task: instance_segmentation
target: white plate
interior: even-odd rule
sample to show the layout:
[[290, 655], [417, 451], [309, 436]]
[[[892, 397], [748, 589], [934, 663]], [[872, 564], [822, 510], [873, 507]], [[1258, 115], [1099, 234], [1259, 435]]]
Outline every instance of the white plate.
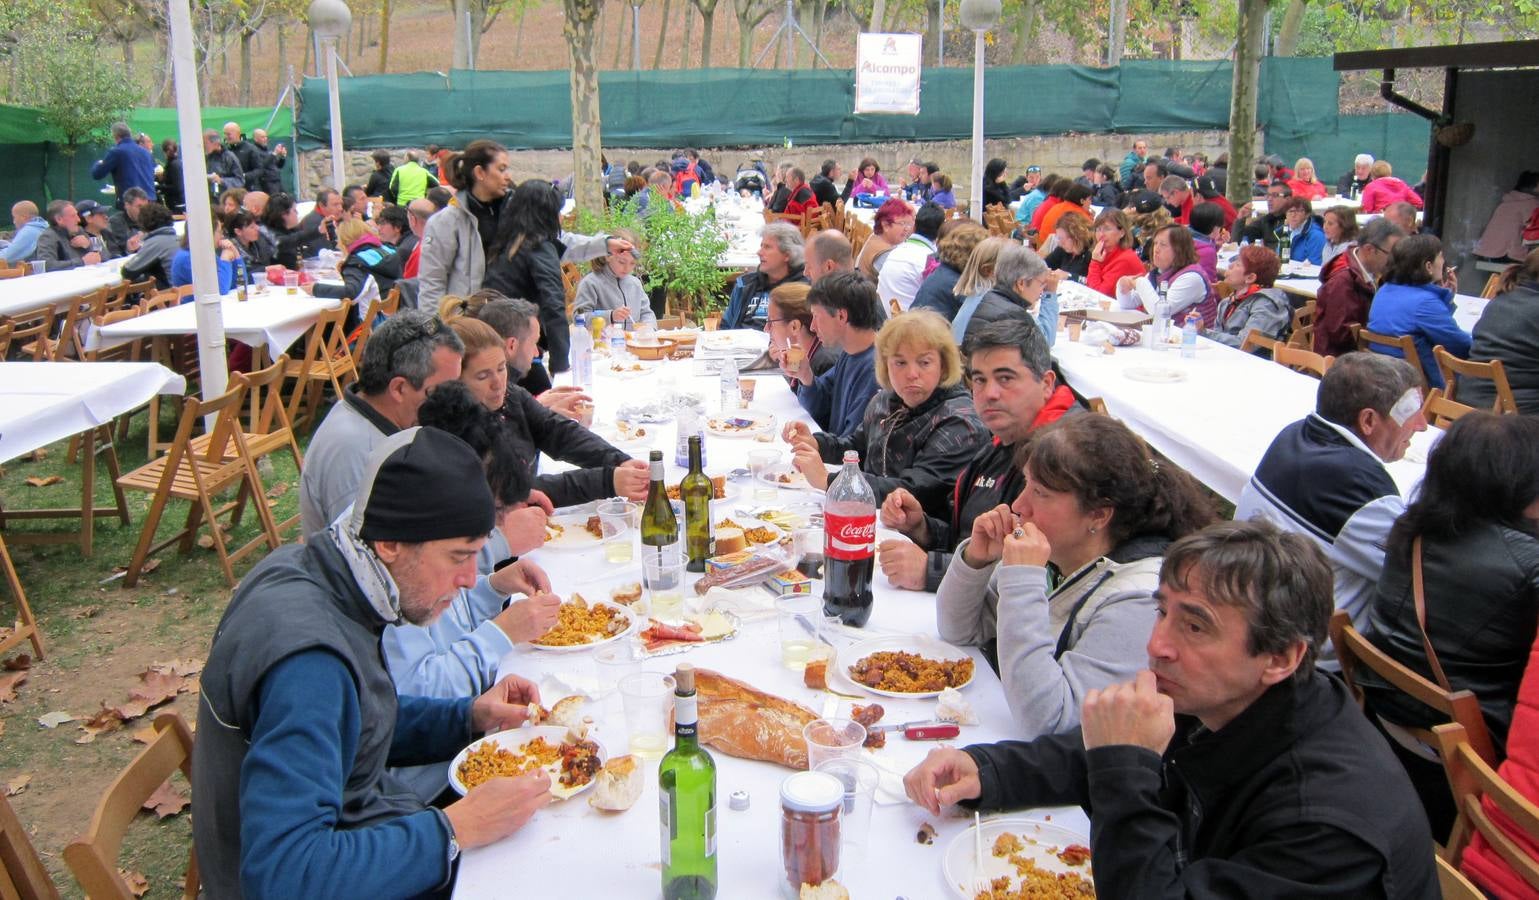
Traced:
[[[790, 490], [816, 490], [808, 482], [803, 474], [790, 465], [781, 464], [766, 468], [757, 479], [760, 483]], [[780, 480], [780, 476], [784, 476], [790, 480], [784, 481]]]
[[716, 516], [717, 521], [713, 526], [713, 537], [716, 530], [722, 527], [721, 522], [725, 520], [729, 520], [744, 528], [746, 537], [746, 531], [761, 528], [768, 530], [774, 534], [774, 539], [759, 545], [750, 540], [747, 541], [749, 549], [763, 546], [767, 546], [777, 543], [786, 536], [786, 532], [773, 523], [750, 516], [740, 516], [724, 510]]
[[[1130, 367], [1124, 370], [1123, 375], [1131, 380], [1152, 383], [1174, 383], [1186, 380], [1187, 372], [1183, 369], [1165, 366], [1148, 365]], [[1176, 352], [1174, 348], [1169, 352]]]
[[[526, 646], [532, 649], [552, 653], [574, 653], [588, 650], [611, 643], [625, 637], [636, 629], [638, 615], [623, 605], [610, 601], [607, 594], [599, 596], [589, 596], [578, 590], [573, 593], [582, 594], [585, 601], [591, 606], [605, 606], [617, 610], [625, 620], [627, 626], [619, 632], [603, 639], [582, 644], [559, 646], [544, 645], [530, 641]], [[565, 602], [571, 602], [570, 597]]]
[[[905, 693], [882, 690], [861, 684], [850, 675], [850, 668], [867, 656], [880, 651], [904, 651], [935, 659], [965, 659], [970, 657], [966, 651], [930, 636], [915, 634], [911, 635], [890, 635], [874, 638], [845, 647], [837, 653], [836, 664], [839, 675], [845, 680], [870, 693], [881, 696], [903, 699], [933, 698], [939, 695], [940, 691]], [[970, 680], [956, 687], [965, 689], [971, 682]]]
[[540, 549], [568, 552], [577, 552], [595, 549], [601, 546], [602, 540], [595, 537], [583, 527], [593, 514], [579, 514], [570, 515], [559, 515], [549, 518], [549, 522], [563, 527], [564, 531], [559, 538], [546, 541]]
[[[514, 752], [536, 737], [542, 737], [551, 745], [558, 746], [563, 742], [568, 729], [563, 726], [527, 726], [491, 734], [472, 743], [461, 751], [449, 765], [449, 779], [451, 787], [463, 796], [467, 792], [459, 777], [459, 767], [470, 753], [484, 744], [492, 743]], [[550, 793], [558, 799], [567, 799], [585, 791], [593, 785], [596, 778], [578, 787], [564, 787], [559, 784], [560, 760], [544, 768], [550, 776]], [[590, 735], [588, 739], [597, 745], [597, 753], [601, 763], [608, 760], [608, 753], [602, 742]]]
[[[662, 427], [652, 423], [637, 423], [630, 425], [628, 432], [622, 432], [615, 423], [596, 427], [595, 433], [613, 446], [618, 447], [641, 447], [651, 445], [656, 437], [662, 434]], [[643, 430], [646, 434], [639, 436], [635, 435], [637, 429]]]
[[[1020, 855], [1034, 862], [1039, 868], [1056, 873], [1072, 873], [1091, 879], [1092, 869], [1090, 862], [1077, 866], [1069, 866], [1057, 858], [1056, 852], [1071, 844], [1090, 845], [1087, 837], [1052, 823], [1029, 818], [1005, 818], [982, 821], [984, 878], [1009, 877], [1013, 888], [1020, 884], [1014, 867], [1003, 857], [993, 856], [993, 843], [1000, 835], [1008, 832], [1017, 835], [1025, 846]], [[946, 881], [956, 897], [969, 900], [975, 897], [975, 827], [970, 825], [950, 842], [943, 855], [943, 870]]]
[[631, 359], [618, 361], [610, 360], [595, 364], [593, 368], [595, 374], [618, 378], [624, 380], [643, 378], [654, 373], [658, 366], [656, 362], [643, 361]]
[[[775, 420], [773, 414], [767, 412], [748, 409], [726, 414], [708, 415], [705, 420], [706, 430], [710, 435], [726, 438], [752, 438], [773, 431]], [[740, 430], [724, 428], [724, 423], [730, 420], [746, 421], [750, 424]]]
[[741, 330], [704, 332], [697, 339], [696, 346], [698, 350], [714, 352], [727, 352], [738, 351], [760, 353], [768, 347], [768, 335], [761, 331]]

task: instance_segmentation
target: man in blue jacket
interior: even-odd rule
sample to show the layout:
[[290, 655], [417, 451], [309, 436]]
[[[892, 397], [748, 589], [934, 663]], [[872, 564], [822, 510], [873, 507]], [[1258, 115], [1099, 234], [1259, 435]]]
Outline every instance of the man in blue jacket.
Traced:
[[[863, 274], [852, 271], [831, 273], [813, 286], [808, 296], [812, 314], [812, 330], [823, 344], [841, 349], [844, 353], [833, 366], [821, 375], [813, 377], [810, 361], [804, 361], [802, 368], [792, 374], [804, 388], [798, 390], [798, 401], [825, 433], [848, 438], [860, 424], [867, 405], [878, 389], [875, 377], [875, 348], [876, 332], [885, 320], [876, 288]], [[805, 423], [791, 422], [785, 428], [785, 440], [792, 443], [796, 437], [811, 435]]]
[[125, 122], [117, 122], [110, 127], [115, 144], [105, 155], [92, 166], [91, 177], [99, 181], [111, 176], [117, 196], [116, 207], [123, 209], [125, 191], [131, 188], [141, 188], [152, 201], [156, 196], [155, 173], [155, 162], [152, 154], [134, 141], [131, 131]]
[[409, 428], [388, 438], [372, 452], [353, 512], [302, 543], [285, 546], [264, 559], [241, 582], [217, 630], [201, 680], [197, 744], [194, 750], [195, 843], [206, 894], [211, 897], [410, 897], [451, 890], [459, 850], [490, 844], [517, 830], [551, 797], [545, 773], [489, 780], [441, 810], [426, 805], [385, 770], [390, 765], [448, 761], [478, 733], [522, 725], [539, 691], [527, 680], [509, 675], [481, 696], [447, 700], [398, 695], [380, 651], [381, 634], [390, 623], [431, 624], [476, 577], [476, 554], [494, 523], [494, 501], [476, 454], [463, 441], [434, 428]]
[[12, 265], [34, 259], [39, 236], [49, 227], [47, 221], [40, 215], [36, 204], [28, 200], [21, 200], [12, 206], [12, 215], [15, 231], [9, 244], [0, 250], [0, 259]]

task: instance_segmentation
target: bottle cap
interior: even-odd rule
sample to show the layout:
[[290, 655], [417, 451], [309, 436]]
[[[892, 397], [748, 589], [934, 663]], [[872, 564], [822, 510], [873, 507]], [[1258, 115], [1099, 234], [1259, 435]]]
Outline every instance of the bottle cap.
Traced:
[[750, 796], [748, 792], [744, 790], [739, 790], [731, 793], [729, 799], [729, 809], [740, 811], [748, 809], [750, 805]]

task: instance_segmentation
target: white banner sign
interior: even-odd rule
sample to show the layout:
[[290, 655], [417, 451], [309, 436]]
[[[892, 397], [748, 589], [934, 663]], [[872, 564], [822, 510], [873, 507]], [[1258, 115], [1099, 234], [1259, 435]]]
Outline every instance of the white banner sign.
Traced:
[[858, 37], [854, 112], [917, 115], [920, 110], [920, 91], [922, 39], [919, 34], [874, 34], [862, 33]]

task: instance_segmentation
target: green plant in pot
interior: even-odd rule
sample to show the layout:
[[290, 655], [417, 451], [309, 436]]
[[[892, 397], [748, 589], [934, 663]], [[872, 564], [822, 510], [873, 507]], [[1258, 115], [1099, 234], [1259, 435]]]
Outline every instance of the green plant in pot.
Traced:
[[640, 274], [648, 291], [660, 288], [666, 292], [669, 309], [701, 324], [708, 315], [722, 307], [725, 299], [722, 290], [728, 275], [718, 267], [718, 259], [730, 244], [719, 228], [713, 208], [694, 214], [679, 208], [660, 195], [653, 195], [644, 214], [640, 213], [634, 200], [613, 205], [602, 217], [578, 213], [577, 230], [583, 233], [611, 232], [620, 227], [645, 235]]

